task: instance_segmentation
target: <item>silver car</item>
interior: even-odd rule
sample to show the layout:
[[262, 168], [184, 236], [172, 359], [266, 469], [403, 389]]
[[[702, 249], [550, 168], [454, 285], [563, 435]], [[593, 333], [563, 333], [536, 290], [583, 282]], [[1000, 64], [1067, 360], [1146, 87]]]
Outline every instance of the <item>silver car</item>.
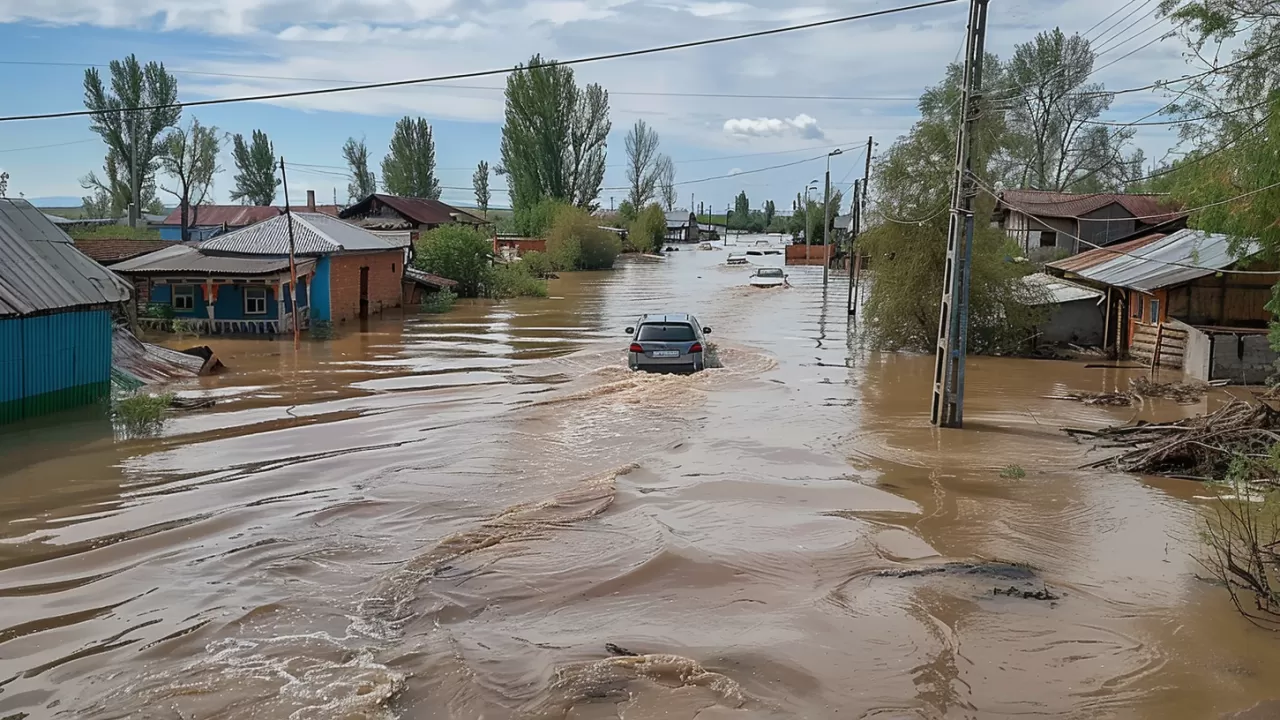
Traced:
[[701, 326], [693, 316], [685, 313], [644, 315], [638, 320], [637, 326], [625, 329], [631, 336], [628, 359], [630, 369], [656, 372], [693, 372], [705, 369], [704, 356], [705, 335], [711, 332], [710, 328]]

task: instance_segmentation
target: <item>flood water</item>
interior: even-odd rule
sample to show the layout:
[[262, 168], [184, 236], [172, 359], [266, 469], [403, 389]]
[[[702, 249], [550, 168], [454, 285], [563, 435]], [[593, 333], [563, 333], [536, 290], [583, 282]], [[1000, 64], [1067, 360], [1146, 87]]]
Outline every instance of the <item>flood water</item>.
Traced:
[[[460, 719], [985, 718], [1042, 717], [1204, 719], [1280, 697], [1280, 640], [1240, 620], [1194, 560], [1205, 489], [1194, 483], [1075, 469], [1096, 454], [1058, 429], [1129, 421], [1135, 409], [1086, 407], [1043, 396], [1124, 386], [1126, 371], [1055, 362], [973, 357], [968, 365], [966, 431], [937, 431], [927, 424], [932, 358], [867, 352], [847, 323], [845, 281], [835, 275], [824, 292], [820, 268], [787, 268], [793, 288], [747, 289], [747, 269], [722, 267], [725, 252], [685, 249], [664, 260], [628, 259], [612, 272], [567, 274], [550, 283], [551, 299], [463, 303], [444, 316], [388, 316], [324, 342], [208, 339], [230, 370], [180, 386], [183, 394], [216, 396], [215, 408], [173, 416], [156, 438], [118, 439], [98, 411], [73, 412], [0, 432], [0, 718], [384, 718]], [[625, 328], [643, 311], [691, 311], [712, 329], [724, 367], [688, 377], [636, 375], [624, 369]], [[1011, 586], [1051, 590], [1053, 602], [993, 594]], [[1157, 404], [1136, 414], [1165, 418], [1204, 409]], [[1018, 563], [912, 574], [944, 562]], [[1000, 477], [1011, 463], [1026, 469], [1025, 478]]]

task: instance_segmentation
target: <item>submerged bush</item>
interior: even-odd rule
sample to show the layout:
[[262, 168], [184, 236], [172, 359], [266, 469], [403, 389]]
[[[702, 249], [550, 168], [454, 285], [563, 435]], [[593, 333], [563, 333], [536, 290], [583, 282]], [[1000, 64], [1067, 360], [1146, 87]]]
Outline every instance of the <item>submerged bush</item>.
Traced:
[[455, 224], [442, 226], [422, 234], [415, 247], [416, 253], [413, 265], [423, 271], [456, 281], [456, 293], [463, 297], [476, 297], [480, 295], [486, 283], [492, 259], [492, 243], [490, 238], [480, 230], [465, 225]]
[[112, 413], [117, 422], [131, 435], [148, 434], [158, 431], [162, 425], [173, 399], [173, 394], [152, 395], [145, 393], [137, 393], [116, 399]]
[[661, 208], [655, 204], [650, 204], [635, 219], [628, 228], [628, 242], [635, 251], [643, 253], [651, 252], [662, 244], [666, 233], [666, 218]]
[[574, 207], [561, 207], [557, 213], [547, 236], [547, 253], [555, 267], [562, 270], [591, 270], [612, 268], [617, 256], [622, 251], [621, 241], [615, 233], [599, 228], [597, 220], [584, 210]]
[[554, 271], [550, 258], [544, 253], [536, 251], [531, 251], [524, 254], [520, 261], [531, 276], [538, 278], [544, 278], [549, 275]]
[[420, 307], [421, 311], [425, 313], [439, 314], [447, 312], [452, 309], [458, 298], [457, 294], [448, 288], [444, 288], [436, 292], [425, 296], [422, 301]]
[[517, 297], [546, 297], [547, 293], [546, 281], [534, 276], [524, 260], [496, 266], [491, 271], [486, 294], [490, 297], [496, 299], [503, 299]]

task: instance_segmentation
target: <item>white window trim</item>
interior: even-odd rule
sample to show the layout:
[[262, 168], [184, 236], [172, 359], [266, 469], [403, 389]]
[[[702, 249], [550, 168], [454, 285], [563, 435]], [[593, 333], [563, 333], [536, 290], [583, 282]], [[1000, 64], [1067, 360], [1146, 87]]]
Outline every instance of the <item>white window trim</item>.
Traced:
[[[194, 311], [195, 297], [196, 290], [194, 285], [187, 284], [173, 285], [171, 297], [171, 304], [175, 311]], [[190, 298], [190, 305], [186, 307], [179, 306], [178, 297], [185, 297]], [[179, 292], [180, 289], [184, 289], [188, 292]]]
[[[245, 315], [267, 315], [267, 293], [265, 287], [245, 287], [243, 302]], [[262, 305], [262, 309], [258, 311], [250, 310], [250, 301], [261, 297]]]

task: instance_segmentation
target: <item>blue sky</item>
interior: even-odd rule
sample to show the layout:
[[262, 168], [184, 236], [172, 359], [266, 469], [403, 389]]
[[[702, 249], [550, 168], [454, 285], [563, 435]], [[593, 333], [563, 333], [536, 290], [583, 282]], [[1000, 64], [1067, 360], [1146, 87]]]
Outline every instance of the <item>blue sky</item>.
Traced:
[[[0, 88], [7, 115], [82, 109], [84, 67], [136, 53], [141, 60], [161, 60], [179, 78], [180, 98], [190, 100], [425, 76], [510, 66], [536, 53], [561, 59], [731, 34], [890, 7], [898, 0], [726, 0], [307, 0], [0, 0]], [[577, 66], [580, 81], [600, 82], [610, 92], [613, 125], [605, 187], [625, 186], [623, 136], [635, 119], [644, 119], [661, 133], [663, 151], [675, 158], [682, 206], [703, 200], [721, 209], [742, 189], [757, 207], [769, 198], [785, 206], [807, 182], [822, 178], [823, 160], [706, 182], [690, 182], [817, 157], [838, 145], [851, 151], [832, 159], [832, 181], [847, 186], [861, 171], [865, 138], [874, 134], [882, 150], [917, 119], [913, 99], [935, 82], [961, 49], [966, 6], [958, 3], [885, 18], [645, 57]], [[364, 137], [379, 161], [397, 117], [423, 115], [433, 124], [441, 184], [466, 189], [477, 161], [497, 162], [502, 112], [501, 77], [488, 77], [447, 86], [415, 87], [189, 109], [184, 113], [228, 132], [266, 131], [290, 165], [290, 198], [300, 202], [309, 188], [324, 202], [346, 201], [340, 147], [349, 136]], [[82, 118], [0, 123], [0, 168], [10, 173], [10, 196], [82, 196], [78, 178], [101, 167], [105, 149]], [[1003, 56], [1041, 30], [1059, 25], [1067, 32], [1084, 32], [1119, 6], [1116, 2], [1004, 0], [992, 5], [988, 47]], [[1172, 39], [1154, 43], [1094, 75], [1113, 89], [1190, 73], [1181, 41]], [[1090, 34], [1104, 52], [1098, 65], [1123, 56], [1169, 29], [1153, 14], [1158, 2], [1136, 3]], [[1106, 117], [1120, 121], [1135, 120], [1166, 102], [1156, 93], [1120, 97]], [[857, 96], [875, 100], [674, 97], [642, 93], [706, 93]], [[1137, 140], [1149, 157], [1160, 157], [1175, 139], [1167, 128], [1144, 128]], [[227, 150], [213, 198], [226, 203], [234, 165]], [[471, 191], [445, 190], [445, 201], [471, 202]], [[625, 191], [605, 190], [601, 204], [624, 197]], [[494, 206], [506, 205], [506, 196], [495, 192]]]

